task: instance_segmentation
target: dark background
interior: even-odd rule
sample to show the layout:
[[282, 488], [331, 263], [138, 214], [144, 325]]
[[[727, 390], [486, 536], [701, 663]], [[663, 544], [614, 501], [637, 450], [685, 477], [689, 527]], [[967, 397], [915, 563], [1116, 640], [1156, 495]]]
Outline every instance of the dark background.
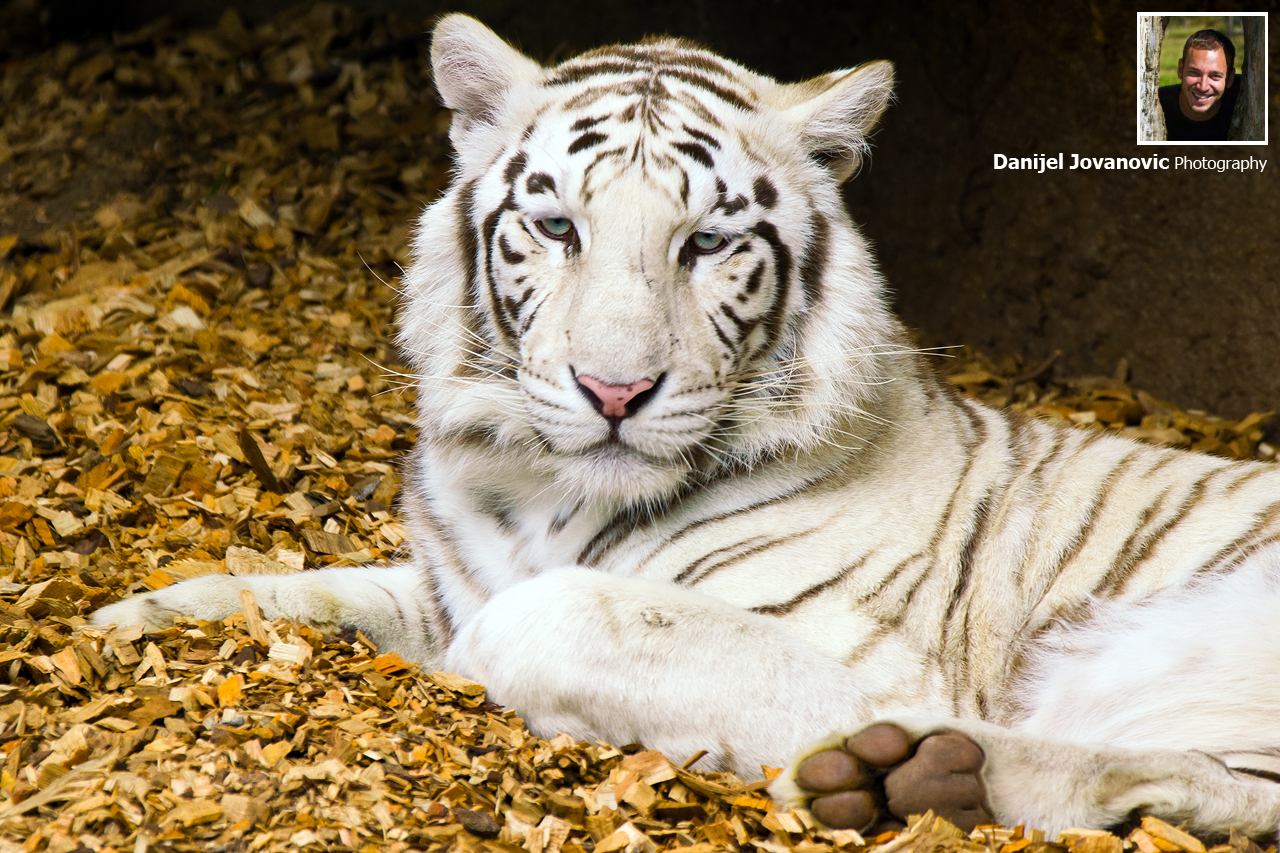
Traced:
[[[839, 2], [623, 2], [484, 0], [451, 3], [383, 0], [354, 7], [397, 10], [420, 17], [424, 28], [443, 10], [473, 13], [533, 56], [556, 59], [595, 45], [663, 32], [693, 38], [747, 65], [790, 81], [881, 57], [895, 62], [898, 73], [897, 99], [875, 137], [871, 163], [848, 187], [852, 215], [873, 241], [901, 315], [933, 344], [969, 344], [993, 356], [1015, 355], [1033, 364], [1060, 350], [1059, 375], [1110, 374], [1126, 359], [1133, 384], [1181, 404], [1231, 416], [1280, 407], [1280, 158], [1273, 157], [1280, 100], [1280, 38], [1270, 40], [1269, 145], [1141, 147], [1135, 144], [1135, 7], [1074, 0], [1049, 4], [950, 2], [867, 3]], [[211, 0], [54, 0], [0, 1], [0, 62], [61, 41], [134, 29], [162, 14], [209, 26], [232, 4], [250, 24], [293, 4], [279, 0], [228, 3]], [[1268, 160], [1264, 174], [1197, 171], [1010, 172], [992, 169], [994, 153], [1116, 156], [1187, 155]], [[1203, 5], [1176, 11], [1202, 13], [1242, 11], [1241, 6]], [[1276, 12], [1280, 0], [1242, 9]]]

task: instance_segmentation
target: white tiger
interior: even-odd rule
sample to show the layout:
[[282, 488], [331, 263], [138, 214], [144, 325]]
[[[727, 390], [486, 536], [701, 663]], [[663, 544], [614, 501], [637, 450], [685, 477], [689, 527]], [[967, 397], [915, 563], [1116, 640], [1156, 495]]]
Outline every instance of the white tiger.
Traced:
[[540, 733], [643, 743], [679, 758], [706, 748], [705, 765], [747, 774], [791, 762], [772, 790], [787, 805], [807, 805], [828, 824], [861, 827], [932, 807], [965, 826], [994, 820], [1049, 828], [1114, 826], [1148, 812], [1202, 831], [1273, 832], [1280, 818], [1280, 467], [1216, 459], [1048, 425], [961, 399], [928, 370], [889, 311], [873, 258], [842, 206], [838, 187], [857, 170], [869, 133], [891, 96], [892, 66], [882, 62], [785, 86], [679, 40], [608, 47], [544, 69], [471, 18], [452, 14], [437, 26], [432, 51], [437, 84], [452, 118], [458, 168], [452, 188], [421, 216], [405, 283], [400, 342], [418, 377], [420, 441], [410, 461], [404, 505], [414, 550], [407, 564], [276, 576], [200, 578], [102, 608], [94, 621], [164, 625], [178, 612], [219, 619], [239, 609], [239, 589], [251, 588], [267, 613], [329, 626], [358, 626], [385, 649], [477, 679]]

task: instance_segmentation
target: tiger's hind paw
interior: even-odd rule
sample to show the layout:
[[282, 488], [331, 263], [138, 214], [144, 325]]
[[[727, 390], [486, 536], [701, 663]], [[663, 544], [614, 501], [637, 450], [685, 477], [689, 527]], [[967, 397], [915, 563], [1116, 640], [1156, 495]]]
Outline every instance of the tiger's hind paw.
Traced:
[[863, 729], [837, 745], [804, 758], [795, 769], [794, 780], [814, 816], [830, 827], [878, 831], [901, 828], [907, 816], [931, 811], [966, 831], [993, 820], [980, 774], [984, 761], [984, 752], [975, 742], [957, 731], [942, 731], [913, 741], [906, 731], [891, 723], [878, 723]]

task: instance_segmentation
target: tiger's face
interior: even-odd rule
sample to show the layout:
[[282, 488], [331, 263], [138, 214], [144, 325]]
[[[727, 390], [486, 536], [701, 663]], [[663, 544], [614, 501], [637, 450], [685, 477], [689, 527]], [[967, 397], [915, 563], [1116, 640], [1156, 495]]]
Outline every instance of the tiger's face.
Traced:
[[[691, 476], [751, 462], [783, 420], [805, 411], [800, 395], [821, 371], [803, 357], [802, 336], [814, 333], [832, 263], [860, 259], [861, 243], [840, 210], [837, 185], [862, 148], [862, 138], [806, 138], [807, 123], [785, 115], [803, 93], [752, 74], [714, 55], [674, 41], [604, 49], [546, 70], [520, 55], [473, 20], [456, 15], [440, 23], [433, 47], [438, 86], [455, 115], [451, 136], [459, 152], [460, 174], [449, 194], [423, 215], [402, 340], [424, 377], [420, 402], [432, 436], [523, 450], [525, 459], [573, 494], [605, 498], [652, 499], [671, 493]], [[888, 86], [886, 68], [878, 70], [872, 105], [862, 104], [861, 120], [883, 108]], [[822, 77], [808, 85], [810, 102], [840, 84]]]

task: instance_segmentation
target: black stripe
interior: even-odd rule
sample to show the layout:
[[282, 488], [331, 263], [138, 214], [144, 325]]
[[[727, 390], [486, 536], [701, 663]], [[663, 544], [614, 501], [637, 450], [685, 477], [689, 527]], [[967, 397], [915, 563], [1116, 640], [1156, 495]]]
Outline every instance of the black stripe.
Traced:
[[1027, 428], [1027, 420], [1025, 416], [1007, 409], [997, 409], [996, 414], [1000, 416], [1011, 439], [1009, 449], [1017, 468], [1017, 472], [1010, 480], [1001, 504], [1007, 504], [1012, 494], [1010, 490], [1013, 484], [1029, 473], [1032, 462], [1030, 454], [1030, 442], [1034, 436]]
[[496, 428], [489, 426], [482, 426], [473, 424], [439, 432], [438, 436], [443, 441], [467, 449], [483, 449], [491, 447], [497, 441], [497, 433]]
[[[704, 72], [724, 74], [724, 69], [702, 55], [672, 54], [656, 56], [651, 53], [630, 55], [612, 51], [594, 55], [588, 54], [554, 70], [546, 85], [553, 86], [579, 82], [594, 76], [607, 75], [648, 75], [649, 79], [640, 83], [648, 88], [660, 84], [659, 77], [670, 77], [714, 95], [726, 103], [746, 111], [754, 111], [754, 106], [741, 96], [707, 76]], [[635, 89], [622, 85], [617, 88], [624, 93], [635, 93]], [[727, 84], [736, 83], [731, 76], [725, 75]], [[661, 97], [671, 97], [665, 91]]]
[[[709, 578], [720, 570], [732, 566], [766, 551], [771, 548], [802, 538], [814, 532], [816, 528], [794, 533], [789, 533], [783, 537], [779, 537], [735, 553], [731, 556], [711, 565], [695, 578], [685, 581], [689, 576], [691, 569], [686, 569], [677, 576], [676, 582], [691, 587]], [[764, 537], [753, 537], [759, 539]]]
[[482, 492], [471, 496], [479, 512], [493, 519], [503, 530], [510, 531], [517, 528], [516, 509], [512, 502], [495, 492]]
[[554, 179], [549, 174], [542, 172], [536, 172], [529, 175], [525, 183], [526, 192], [532, 195], [544, 192], [555, 194], [556, 191]]
[[476, 230], [471, 220], [476, 181], [472, 180], [462, 185], [456, 200], [455, 212], [457, 219], [456, 225], [461, 243], [461, 252], [465, 265], [466, 285], [464, 297], [471, 312], [475, 312], [475, 299], [477, 290], [478, 254], [478, 240]]
[[658, 111], [654, 109], [646, 109], [645, 114], [645, 124], [648, 129], [655, 134], [660, 134], [665, 131], [669, 131], [670, 127], [661, 117]]
[[685, 41], [668, 41], [663, 43], [613, 46], [595, 49], [566, 62], [555, 71], [573, 71], [576, 66], [600, 65], [610, 63], [629, 66], [652, 73], [665, 73], [670, 69], [686, 68], [701, 72], [706, 72], [726, 78], [726, 82], [736, 82], [736, 78], [732, 71], [715, 57]]
[[[433, 511], [429, 502], [423, 502], [414, 520], [427, 525], [429, 529], [428, 541], [432, 543], [427, 563], [431, 568], [422, 574], [421, 583], [427, 585], [433, 626], [439, 631], [434, 638], [441, 649], [446, 648], [453, 639], [454, 629], [450, 610], [443, 598], [436, 576], [447, 570], [480, 602], [487, 601], [489, 591], [479, 584], [471, 573], [467, 571], [456, 549], [456, 543], [461, 541], [456, 531], [449, 529]], [[417, 488], [421, 488], [421, 469], [414, 467], [409, 469], [409, 476], [418, 481]], [[464, 567], [462, 572], [455, 571], [460, 566]]]
[[537, 302], [521, 324], [519, 332], [521, 337], [525, 335], [536, 317], [541, 306], [546, 300], [545, 295], [543, 299]]
[[766, 351], [775, 346], [780, 337], [787, 308], [787, 299], [789, 292], [789, 279], [792, 263], [790, 250], [782, 243], [776, 228], [771, 222], [761, 221], [751, 231], [769, 244], [774, 256], [777, 287], [773, 301], [764, 320], [766, 335], [764, 346]]
[[876, 627], [868, 634], [859, 640], [845, 655], [843, 659], [847, 665], [860, 662], [863, 655], [867, 650], [873, 650], [879, 648], [881, 641], [892, 632], [891, 627], [883, 624]]
[[[917, 552], [895, 565], [886, 576], [884, 585], [863, 596], [856, 603], [881, 605], [871, 607], [880, 623], [891, 628], [899, 628], [903, 624], [915, 592], [929, 575], [933, 565], [927, 558], [926, 552]], [[895, 591], [892, 585], [897, 583], [900, 578], [905, 578], [902, 584], [903, 588], [900, 592]], [[908, 576], [906, 570], [913, 567], [918, 567], [916, 571]], [[892, 613], [884, 612], [889, 607], [896, 604], [896, 608]]]
[[517, 349], [518, 343], [514, 328], [510, 324], [506, 315], [501, 309], [501, 302], [493, 266], [494, 254], [492, 250], [496, 229], [503, 213], [515, 209], [513, 190], [509, 188], [508, 192], [501, 205], [486, 216], [483, 225], [485, 247], [489, 249], [486, 253], [486, 261], [485, 265], [491, 314], [498, 331], [504, 342], [513, 350]]
[[607, 96], [619, 94], [618, 87], [605, 85], [598, 85], [584, 89], [572, 97], [561, 106], [564, 111], [571, 111], [586, 107]]
[[506, 238], [505, 234], [499, 236], [498, 241], [498, 245], [503, 259], [507, 264], [512, 265], [521, 263], [526, 259], [525, 255], [511, 248]]
[[686, 268], [691, 267], [699, 256], [692, 246], [692, 239], [690, 238], [684, 242], [678, 252], [677, 257], [677, 264]]
[[[503, 297], [503, 306], [510, 324], [515, 324], [518, 320], [520, 310], [533, 292], [533, 288], [527, 288], [518, 299], [508, 296]], [[521, 334], [523, 334], [525, 327], [521, 326]]]
[[546, 85], [557, 86], [578, 82], [594, 76], [613, 74], [630, 74], [645, 70], [645, 66], [634, 63], [608, 59], [596, 61], [579, 62], [567, 67], [562, 67], [553, 72], [551, 78], [546, 81]]
[[710, 109], [695, 97], [686, 92], [681, 91], [673, 94], [672, 100], [684, 107], [695, 115], [698, 119], [706, 124], [715, 128], [723, 128], [723, 124]]
[[1044, 467], [1052, 461], [1055, 461], [1061, 452], [1066, 439], [1072, 434], [1070, 430], [1064, 429], [1054, 429], [1051, 446], [1041, 455], [1030, 475], [1040, 482], [1044, 483]]
[[[465, 265], [465, 282], [462, 309], [468, 339], [475, 341], [485, 340], [482, 334], [483, 315], [478, 306], [478, 236], [471, 219], [476, 181], [472, 180], [462, 185], [456, 198], [455, 210], [456, 226], [459, 236], [461, 254]], [[469, 345], [466, 353], [456, 369], [456, 376], [484, 376], [486, 371], [472, 363]]]
[[579, 553], [575, 562], [586, 567], [593, 567], [597, 561], [634, 532], [647, 521], [651, 522], [665, 511], [669, 504], [655, 506], [627, 506], [614, 515], [592, 538]]
[[[1075, 431], [1067, 429], [1053, 429], [1051, 445], [1040, 454], [1035, 465], [1028, 475], [1029, 484], [1028, 489], [1029, 493], [1041, 499], [1035, 513], [1038, 518], [1044, 511], [1044, 505], [1047, 500], [1045, 470], [1048, 465], [1057, 462], [1067, 439], [1075, 436]], [[1026, 576], [1026, 563], [1016, 566], [1014, 570], [1020, 592], [1024, 589], [1025, 582], [1029, 579]], [[1026, 420], [1026, 416], [1021, 416], [1019, 420]]]
[[804, 602], [824, 592], [844, 580], [850, 575], [864, 566], [868, 557], [864, 556], [854, 563], [846, 567], [832, 577], [815, 585], [810, 587], [788, 600], [774, 604], [757, 606], [748, 609], [758, 614], [770, 616], [780, 616], [787, 615]]
[[1129, 575], [1137, 563], [1137, 556], [1156, 533], [1152, 532], [1143, 537], [1151, 522], [1163, 509], [1171, 490], [1166, 487], [1157, 497], [1155, 501], [1145, 507], [1139, 517], [1139, 524], [1132, 532], [1121, 547], [1111, 567], [1094, 588], [1093, 594], [1098, 597], [1109, 597]]
[[506, 183], [510, 185], [514, 183], [522, 171], [527, 161], [527, 156], [524, 151], [518, 151], [512, 158], [504, 169], [503, 176]]
[[744, 320], [738, 317], [730, 305], [720, 303], [720, 309], [735, 326], [740, 344], [759, 323], [759, 318], [748, 320]]
[[[1233, 569], [1240, 561], [1239, 555], [1254, 552], [1260, 544], [1260, 539], [1266, 530], [1272, 526], [1280, 516], [1280, 502], [1272, 502], [1259, 513], [1254, 514], [1255, 520], [1249, 531], [1221, 548], [1202, 568], [1207, 569], [1216, 567], [1230, 556], [1238, 557], [1222, 567], [1228, 570]], [[1229, 494], [1236, 484], [1232, 484], [1225, 492]], [[1262, 538], [1261, 542], [1268, 541]]]
[[[1151, 552], [1165, 537], [1169, 532], [1183, 521], [1199, 503], [1209, 482], [1224, 469], [1218, 469], [1201, 478], [1194, 483], [1190, 491], [1172, 515], [1162, 523], [1142, 544], [1133, 557], [1133, 565], [1135, 569], [1143, 563], [1150, 556]], [[1128, 579], [1133, 576], [1131, 571], [1113, 591], [1114, 595], [1123, 595]]]
[[949, 624], [962, 600], [966, 598], [972, 574], [974, 555], [986, 532], [989, 519], [991, 498], [988, 492], [980, 501], [974, 513], [974, 523], [961, 550], [957, 575], [944, 620], [944, 626]]
[[[1053, 446], [1040, 460], [1031, 474], [1041, 482], [1045, 482], [1044, 469], [1051, 465], [1056, 465], [1060, 469], [1065, 468], [1070, 460], [1076, 457], [1092, 444], [1105, 435], [1103, 430], [1087, 432], [1082, 435], [1080, 430], [1070, 429], [1059, 429], [1055, 431]], [[1054, 512], [1045, 508], [1052, 498], [1051, 491], [1042, 491], [1041, 500], [1036, 512], [1037, 517]], [[1020, 585], [1031, 579], [1026, 574], [1026, 564], [1017, 568], [1016, 572]], [[948, 383], [944, 387], [945, 393], [958, 395], [958, 391]], [[1077, 439], [1064, 459], [1063, 455], [1067, 448], [1067, 442], [1072, 439]]]
[[811, 233], [800, 272], [801, 287], [806, 307], [817, 303], [822, 297], [829, 244], [829, 225], [825, 216], [816, 212], [810, 222]]
[[584, 167], [581, 177], [582, 195], [584, 201], [589, 203], [593, 197], [595, 191], [591, 188], [590, 181], [591, 174], [599, 164], [624, 152], [624, 148], [618, 147], [599, 151], [593, 160]]
[[699, 490], [700, 484], [687, 480], [675, 494], [668, 497], [662, 502], [640, 505], [630, 505], [615, 513], [580, 551], [575, 562], [586, 567], [592, 567], [611, 550], [634, 533], [655, 523], [672, 508], [678, 505], [691, 494]]
[[1216, 567], [1216, 573], [1223, 574], [1231, 572], [1238, 568], [1242, 563], [1255, 554], [1280, 542], [1280, 534], [1274, 534], [1257, 541], [1242, 549], [1227, 563]]
[[712, 314], [708, 313], [706, 315], [709, 320], [711, 325], [717, 336], [724, 345], [729, 354], [732, 355], [738, 350], [736, 344], [732, 341], [729, 338], [720, 327], [715, 318]]
[[693, 143], [680, 141], [672, 143], [672, 147], [690, 157], [704, 166], [708, 168], [714, 168], [714, 162], [708, 149], [697, 143]]
[[[837, 487], [847, 482], [847, 471], [839, 470], [826, 473], [800, 484], [778, 495], [760, 500], [731, 511], [692, 521], [666, 538], [661, 547], [646, 558], [646, 562], [682, 539], [697, 532], [702, 526], [719, 522], [756, 512], [763, 508], [790, 500], [802, 495], [825, 491], [834, 480]], [[743, 470], [725, 468], [711, 478], [704, 478], [700, 481], [686, 483], [676, 497], [659, 509], [664, 513], [693, 494], [703, 494], [719, 480], [728, 477], [739, 477], [743, 475]], [[639, 575], [644, 567], [643, 563], [635, 569]], [[608, 525], [613, 526], [619, 520], [616, 516]], [[654, 517], [646, 519], [651, 522]], [[592, 555], [598, 557], [598, 552]]]
[[1244, 485], [1259, 476], [1274, 473], [1274, 466], [1262, 463], [1255, 463], [1250, 471], [1238, 478], [1225, 488], [1224, 493], [1231, 494], [1238, 490]]
[[572, 132], [576, 132], [586, 130], [606, 120], [609, 116], [608, 115], [595, 117], [584, 117], [577, 120], [569, 127]]
[[548, 533], [552, 535], [559, 534], [565, 527], [582, 509], [583, 503], [580, 501], [566, 512], [557, 515], [552, 521], [548, 528]]
[[899, 618], [905, 618], [905, 614], [913, 608], [916, 595], [938, 565], [939, 552], [951, 523], [951, 519], [956, 510], [956, 505], [971, 471], [980, 453], [981, 447], [986, 438], [986, 425], [966, 404], [960, 400], [959, 407], [961, 412], [969, 421], [972, 434], [964, 443], [964, 449], [967, 455], [960, 473], [956, 480], [947, 506], [936, 524], [927, 550], [928, 556], [924, 571], [918, 576], [906, 595], [906, 599]]
[[1228, 769], [1234, 773], [1242, 773], [1253, 777], [1267, 780], [1276, 783], [1280, 783], [1280, 774], [1270, 771], [1247, 767], [1233, 766], [1229, 764]]
[[599, 49], [599, 56], [613, 56], [624, 59], [667, 66], [674, 65], [685, 65], [698, 70], [714, 73], [732, 80], [734, 76], [730, 69], [715, 57], [698, 48], [694, 43], [679, 39], [669, 39], [648, 44], [632, 45], [619, 45]]
[[926, 398], [925, 414], [931, 414], [941, 404], [945, 397], [941, 390], [944, 383], [931, 369], [918, 369], [916, 374], [920, 380], [920, 387]]
[[[672, 580], [677, 584], [682, 584], [705, 566], [711, 565], [711, 570], [721, 565], [726, 561], [742, 553], [754, 553], [761, 547], [766, 547], [770, 544], [764, 536], [756, 536], [718, 548], [706, 553], [680, 571]], [[693, 580], [694, 584], [706, 575], [701, 575]], [[718, 563], [714, 562], [720, 557], [725, 559]]]
[[720, 149], [721, 146], [716, 138], [706, 133], [691, 127], [686, 124], [682, 124], [682, 129], [691, 136], [698, 140], [715, 149]]
[[1059, 556], [1054, 580], [1062, 577], [1070, 563], [1078, 556], [1088, 542], [1097, 523], [1118, 481], [1123, 478], [1141, 451], [1135, 450], [1125, 456], [1109, 471], [1100, 488], [1095, 493], [1084, 520], [1079, 527], [1067, 550]]
[[533, 288], [529, 287], [522, 293], [518, 300], [512, 300], [518, 309], [523, 307], [533, 293]]
[[778, 194], [776, 189], [770, 180], [766, 177], [762, 175], [756, 178], [753, 182], [753, 193], [758, 204], [766, 209], [772, 209], [775, 205], [778, 199]]
[[593, 131], [591, 131], [581, 135], [568, 146], [568, 153], [571, 155], [588, 148], [594, 147], [607, 139], [605, 134]]
[[876, 582], [874, 587], [854, 600], [854, 605], [865, 605], [878, 597], [883, 597], [888, 595], [890, 588], [898, 579], [908, 566], [918, 561], [925, 556], [925, 552], [916, 552], [896, 564]]
[[723, 209], [726, 215], [733, 215], [745, 209], [749, 206], [749, 201], [745, 196], [740, 194], [731, 199], [726, 199], [722, 193], [711, 210]]
[[689, 52], [669, 53], [664, 59], [667, 64], [677, 64], [689, 66], [697, 70], [719, 75], [736, 82], [736, 75], [729, 68], [712, 56], [704, 52]]
[[730, 105], [748, 112], [753, 112], [755, 108], [740, 96], [699, 73], [689, 72], [673, 68], [664, 68], [659, 72], [664, 76], [673, 77], [685, 83], [703, 90], [713, 95]]

